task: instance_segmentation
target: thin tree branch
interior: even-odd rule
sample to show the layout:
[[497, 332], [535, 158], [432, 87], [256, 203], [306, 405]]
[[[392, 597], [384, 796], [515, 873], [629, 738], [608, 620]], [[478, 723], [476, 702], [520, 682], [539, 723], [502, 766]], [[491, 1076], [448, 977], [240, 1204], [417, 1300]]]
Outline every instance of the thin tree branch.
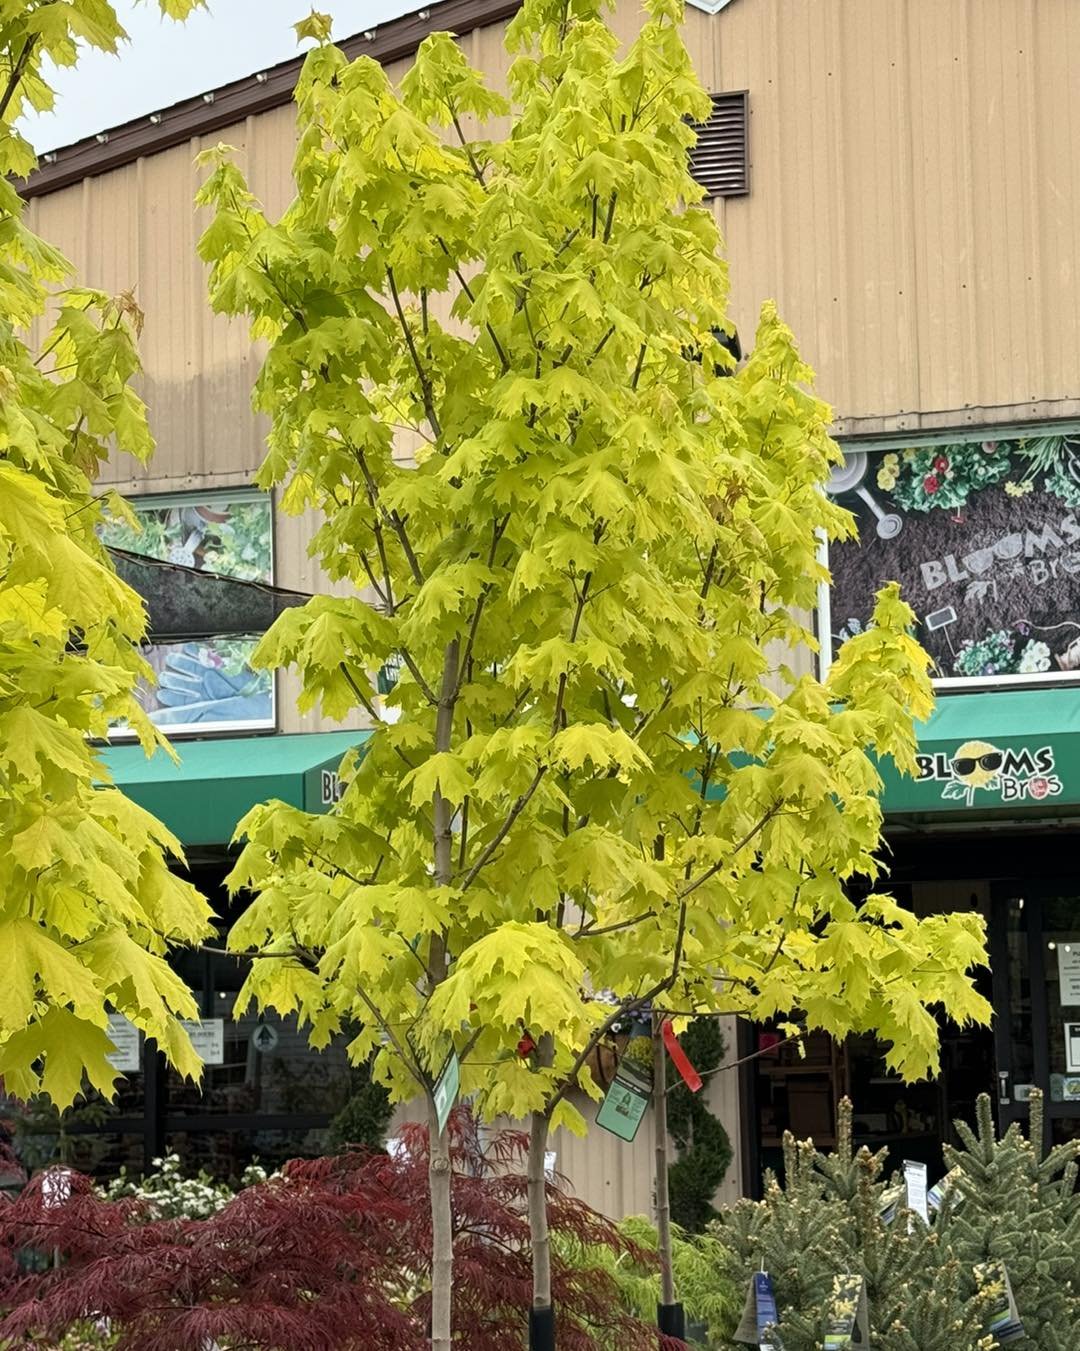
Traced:
[[4, 117], [8, 107], [27, 68], [36, 40], [36, 35], [29, 35], [25, 40], [19, 55], [14, 62], [3, 94], [0, 98], [0, 120]]
[[423, 366], [402, 306], [392, 268], [387, 266], [386, 273], [394, 305], [410, 356], [420, 384], [422, 400], [429, 423], [437, 438], [442, 436], [441, 426], [434, 405], [433, 388], [428, 375]]

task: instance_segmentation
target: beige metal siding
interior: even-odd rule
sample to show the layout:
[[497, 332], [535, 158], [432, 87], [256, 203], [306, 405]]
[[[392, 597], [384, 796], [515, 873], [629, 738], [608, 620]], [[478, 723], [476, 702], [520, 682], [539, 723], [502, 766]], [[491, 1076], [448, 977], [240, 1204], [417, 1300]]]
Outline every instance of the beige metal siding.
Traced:
[[712, 89], [751, 89], [751, 195], [716, 205], [731, 259], [734, 315], [749, 334], [761, 300], [774, 295], [819, 375], [819, 388], [837, 409], [840, 430], [868, 431], [1075, 415], [1080, 409], [1076, 215], [1080, 202], [1080, 166], [1074, 144], [1080, 119], [1080, 86], [1070, 73], [1080, 55], [1080, 8], [1069, 0], [738, 0], [713, 20], [691, 12], [687, 25], [701, 76]]

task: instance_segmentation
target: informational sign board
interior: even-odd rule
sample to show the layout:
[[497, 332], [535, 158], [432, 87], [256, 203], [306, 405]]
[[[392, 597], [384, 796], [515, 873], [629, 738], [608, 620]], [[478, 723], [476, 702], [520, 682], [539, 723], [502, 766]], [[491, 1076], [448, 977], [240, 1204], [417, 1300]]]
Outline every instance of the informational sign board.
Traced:
[[850, 446], [828, 485], [830, 493], [856, 516], [859, 539], [832, 542], [827, 552], [833, 583], [824, 599], [822, 645], [827, 652], [867, 626], [876, 592], [888, 581], [898, 581], [918, 620], [916, 635], [935, 661], [935, 677], [946, 686], [1076, 681], [1080, 671], [1080, 436], [1048, 429], [1046, 434], [1017, 432], [1012, 438], [958, 439], [870, 449]]
[[141, 1055], [140, 1034], [137, 1028], [124, 1016], [116, 1013], [109, 1015], [108, 1026], [108, 1035], [115, 1049], [108, 1057], [109, 1064], [120, 1073], [135, 1073], [141, 1071]]
[[224, 1063], [224, 1019], [208, 1019], [204, 1020], [180, 1020], [191, 1039], [194, 1049], [206, 1065], [216, 1066]]
[[1080, 1007], [1080, 941], [1066, 942], [1059, 941], [1056, 948], [1059, 982], [1059, 1000], [1062, 1007]]
[[1080, 1073], [1080, 1022], [1065, 1022], [1064, 1027], [1064, 1038], [1066, 1058], [1065, 1071], [1069, 1074], [1075, 1074]]

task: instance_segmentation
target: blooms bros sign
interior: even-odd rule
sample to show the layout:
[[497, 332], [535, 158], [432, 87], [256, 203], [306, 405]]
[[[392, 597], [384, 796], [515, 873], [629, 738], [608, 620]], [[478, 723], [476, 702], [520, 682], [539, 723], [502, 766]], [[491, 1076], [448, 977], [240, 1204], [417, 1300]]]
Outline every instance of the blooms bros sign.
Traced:
[[918, 637], [934, 659], [939, 682], [972, 684], [1071, 679], [1080, 674], [1080, 436], [1055, 434], [1012, 439], [953, 441], [885, 451], [846, 450], [845, 463], [834, 472], [828, 490], [858, 518], [859, 540], [834, 543], [828, 551], [833, 584], [821, 614], [829, 616], [828, 632], [821, 635], [827, 650], [866, 624], [875, 593], [886, 581], [897, 580], [919, 619]]

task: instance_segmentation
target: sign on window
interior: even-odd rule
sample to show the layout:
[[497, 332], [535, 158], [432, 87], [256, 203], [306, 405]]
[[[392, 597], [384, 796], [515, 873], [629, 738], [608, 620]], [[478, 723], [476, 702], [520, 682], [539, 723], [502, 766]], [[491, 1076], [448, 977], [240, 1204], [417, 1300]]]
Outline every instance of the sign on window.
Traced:
[[[108, 520], [101, 533], [106, 545], [186, 567], [247, 581], [271, 581], [273, 572], [271, 507], [268, 495], [241, 490], [179, 497], [134, 499], [131, 503], [141, 529], [119, 519]], [[138, 694], [152, 721], [168, 732], [206, 732], [274, 727], [274, 690], [272, 672], [253, 670], [248, 661], [258, 639], [258, 634], [176, 643], [150, 644], [146, 654], [157, 683], [140, 687]]]
[[834, 542], [828, 549], [833, 584], [821, 613], [828, 618], [825, 647], [833, 649], [868, 623], [876, 590], [895, 579], [918, 618], [917, 636], [936, 662], [935, 677], [944, 684], [1040, 682], [1076, 678], [1080, 671], [1080, 435], [1034, 434], [1012, 439], [954, 440], [890, 450], [845, 449], [845, 463], [834, 471], [828, 491], [857, 517], [859, 540]]

